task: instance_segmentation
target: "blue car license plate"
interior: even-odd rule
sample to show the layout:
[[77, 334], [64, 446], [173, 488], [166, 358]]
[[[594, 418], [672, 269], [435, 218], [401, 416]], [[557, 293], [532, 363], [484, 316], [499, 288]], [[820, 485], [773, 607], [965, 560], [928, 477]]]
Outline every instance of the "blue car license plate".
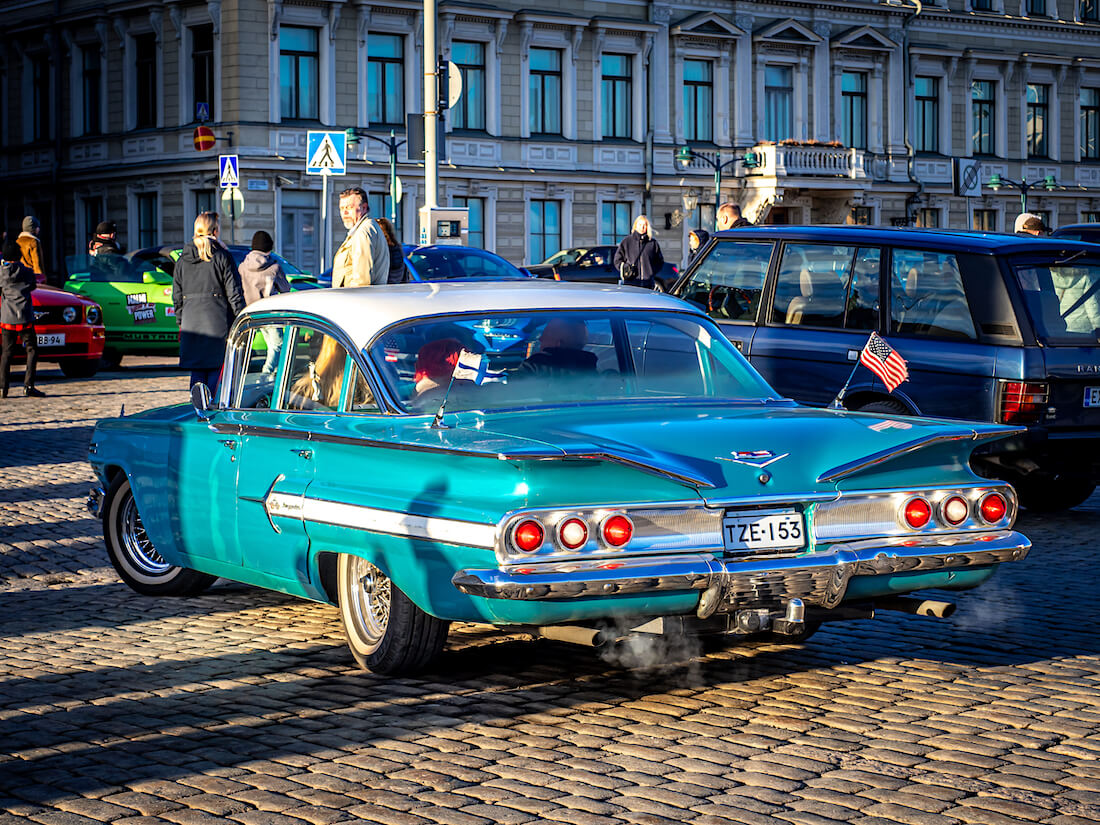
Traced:
[[1100, 407], [1100, 387], [1086, 387], [1084, 392], [1083, 407]]
[[725, 551], [795, 550], [804, 548], [806, 544], [806, 533], [802, 513], [791, 510], [777, 511], [727, 512], [723, 520], [723, 534]]

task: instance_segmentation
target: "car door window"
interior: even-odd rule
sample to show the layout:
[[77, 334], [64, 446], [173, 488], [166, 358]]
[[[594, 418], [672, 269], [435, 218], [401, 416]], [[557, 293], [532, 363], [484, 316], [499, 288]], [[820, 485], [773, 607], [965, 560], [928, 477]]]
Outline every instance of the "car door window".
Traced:
[[845, 246], [830, 246], [815, 244], [787, 244], [783, 250], [777, 278], [773, 308], [773, 317], [781, 322], [792, 325], [841, 328], [844, 322], [845, 299], [850, 278], [854, 248]]
[[336, 339], [319, 331], [303, 326], [293, 327], [289, 345], [287, 376], [280, 394], [277, 409], [303, 411], [333, 411], [339, 409], [344, 376], [349, 362], [347, 351]]
[[891, 271], [891, 332], [944, 338], [976, 340], [977, 336], [963, 287], [958, 261], [955, 254], [915, 250], [895, 249]]
[[712, 247], [709, 253], [694, 270], [690, 279], [681, 290], [680, 297], [697, 304], [716, 320], [730, 320], [751, 321], [755, 320], [768, 267], [774, 247], [774, 243], [722, 241]]
[[235, 362], [240, 365], [238, 377], [234, 384], [231, 406], [241, 409], [270, 409], [279, 364], [285, 338], [285, 331], [282, 325], [269, 324], [253, 329], [243, 339]]
[[371, 389], [358, 365], [352, 360], [349, 373], [349, 386], [348, 391], [349, 395], [345, 407], [351, 411], [366, 412], [379, 412], [379, 407]]
[[857, 250], [847, 297], [844, 324], [845, 329], [870, 331], [878, 328], [881, 261], [881, 250], [874, 248], [861, 248]]

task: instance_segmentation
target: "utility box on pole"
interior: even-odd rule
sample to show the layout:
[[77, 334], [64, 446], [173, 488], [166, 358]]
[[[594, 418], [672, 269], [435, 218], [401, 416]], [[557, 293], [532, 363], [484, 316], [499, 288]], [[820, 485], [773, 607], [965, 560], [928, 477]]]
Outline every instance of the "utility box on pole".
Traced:
[[420, 225], [420, 234], [419, 245], [439, 244], [444, 245], [466, 245], [468, 237], [468, 207], [442, 207], [424, 206], [419, 209]]

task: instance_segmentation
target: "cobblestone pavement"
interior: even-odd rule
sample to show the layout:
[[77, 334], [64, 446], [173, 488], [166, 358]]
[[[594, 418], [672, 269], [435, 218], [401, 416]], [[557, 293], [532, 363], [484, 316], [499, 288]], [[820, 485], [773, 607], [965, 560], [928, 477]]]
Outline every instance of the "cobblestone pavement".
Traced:
[[221, 584], [199, 599], [155, 600], [138, 596], [117, 581], [101, 546], [100, 527], [83, 508], [91, 477], [83, 456], [95, 418], [185, 400], [184, 379], [164, 361], [132, 359], [128, 368], [85, 381], [66, 381], [49, 369], [41, 383], [49, 398], [0, 401], [0, 822], [291, 825], [368, 821], [399, 825], [558, 822], [588, 825], [632, 823], [910, 823], [917, 825], [1028, 823], [1075, 825], [1100, 822], [1100, 654], [1095, 583], [1100, 494], [1073, 513], [1020, 520], [1036, 547], [1026, 562], [1009, 565], [983, 588], [959, 595], [956, 616], [946, 621], [898, 615], [828, 626], [802, 646], [760, 643], [711, 653], [671, 652], [664, 667], [643, 667], [601, 660], [592, 651], [465, 626], [455, 627], [439, 668], [423, 678], [392, 680], [357, 672], [344, 646], [335, 609], [232, 584]]

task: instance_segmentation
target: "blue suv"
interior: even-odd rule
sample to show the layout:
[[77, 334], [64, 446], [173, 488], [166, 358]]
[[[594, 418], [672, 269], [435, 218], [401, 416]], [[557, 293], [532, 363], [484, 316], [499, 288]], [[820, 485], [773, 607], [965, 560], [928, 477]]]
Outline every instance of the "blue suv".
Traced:
[[[828, 406], [851, 376], [842, 404], [848, 409], [1004, 423], [1026, 427], [1025, 433], [992, 446], [973, 460], [976, 472], [1014, 483], [1024, 505], [1037, 510], [1069, 509], [1089, 498], [1100, 478], [1100, 246], [1069, 240], [985, 233], [836, 226], [761, 226], [719, 232], [672, 288], [673, 293], [705, 310], [777, 391], [809, 405]], [[891, 393], [870, 370], [855, 365], [872, 330], [883, 336], [907, 360], [910, 379]]]

